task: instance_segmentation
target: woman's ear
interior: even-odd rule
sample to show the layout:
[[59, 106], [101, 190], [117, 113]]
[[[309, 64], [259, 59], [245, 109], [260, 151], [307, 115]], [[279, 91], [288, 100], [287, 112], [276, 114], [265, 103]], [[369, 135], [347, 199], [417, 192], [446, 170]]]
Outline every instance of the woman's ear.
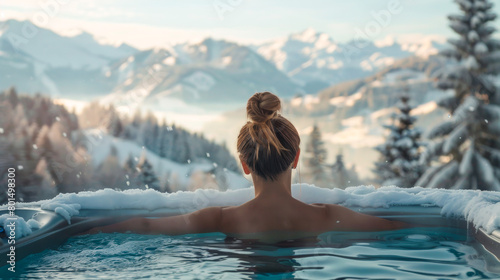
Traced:
[[250, 174], [250, 170], [247, 164], [240, 158], [240, 160], [243, 170], [246, 175], [249, 175]]
[[294, 170], [297, 166], [300, 154], [300, 148], [299, 148], [295, 157], [292, 167]]

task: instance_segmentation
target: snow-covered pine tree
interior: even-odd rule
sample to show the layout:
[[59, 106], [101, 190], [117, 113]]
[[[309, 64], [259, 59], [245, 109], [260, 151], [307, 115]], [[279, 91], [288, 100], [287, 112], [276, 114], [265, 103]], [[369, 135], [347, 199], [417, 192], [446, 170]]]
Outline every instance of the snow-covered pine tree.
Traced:
[[125, 162], [123, 169], [125, 172], [125, 184], [127, 185], [122, 187], [125, 188], [135, 188], [136, 186], [136, 179], [139, 173], [139, 169], [138, 169], [136, 160], [135, 159], [132, 155], [130, 153]]
[[349, 186], [356, 186], [361, 183], [357, 174], [356, 169], [354, 165], [349, 169], [345, 166], [343, 155], [340, 150], [336, 156], [336, 160], [333, 164], [329, 166], [331, 171], [332, 179], [332, 183], [328, 184], [328, 187], [333, 188], [339, 188], [343, 189]]
[[439, 162], [426, 171], [416, 184], [431, 188], [439, 187], [444, 188], [495, 190], [500, 192], [500, 143], [499, 139], [500, 131], [500, 94], [499, 89], [495, 87], [493, 80], [498, 78], [500, 71], [500, 41], [492, 38], [495, 28], [488, 23], [496, 19], [496, 14], [491, 11], [493, 4], [487, 0], [456, 0], [462, 14], [449, 16], [450, 26], [460, 37], [448, 40], [454, 47], [441, 53], [452, 60], [451, 65], [440, 72], [438, 86], [444, 90], [454, 90], [454, 95], [441, 100], [438, 104], [450, 112], [450, 119], [429, 130], [428, 137], [436, 141], [422, 154], [421, 161], [427, 162], [437, 158]]
[[34, 175], [39, 177], [38, 188], [39, 193], [36, 197], [36, 199], [47, 199], [52, 198], [57, 195], [57, 190], [55, 186], [55, 183], [52, 178], [48, 169], [47, 163], [45, 159], [41, 158], [36, 167], [34, 171], [35, 171]]
[[314, 124], [311, 134], [307, 143], [305, 151], [304, 160], [307, 176], [311, 183], [315, 184], [318, 186], [326, 186], [326, 174], [324, 169], [327, 156], [327, 152], [324, 146], [324, 143], [321, 136], [321, 133], [318, 126]]
[[171, 138], [171, 133], [169, 133], [169, 128], [167, 125], [165, 120], [163, 120], [161, 125], [159, 128], [158, 150], [158, 155], [161, 157], [167, 158], [168, 148], [171, 143], [170, 144]]
[[137, 187], [142, 188], [151, 188], [159, 191], [160, 189], [160, 183], [155, 173], [152, 165], [150, 164], [145, 155], [143, 155], [137, 167], [140, 170], [138, 175], [135, 181], [137, 182]]
[[331, 170], [333, 178], [332, 184], [327, 185], [333, 188], [340, 188], [342, 189], [348, 186], [349, 179], [349, 175], [344, 163], [343, 156], [341, 152], [340, 152], [336, 155], [336, 159], [335, 164], [331, 165]]
[[140, 145], [143, 146], [156, 153], [157, 153], [157, 147], [155, 147], [156, 141], [158, 137], [158, 123], [157, 119], [152, 112], [148, 112], [144, 120], [140, 124], [136, 142]]
[[380, 145], [375, 148], [381, 155], [380, 160], [376, 162], [374, 172], [378, 180], [381, 185], [394, 185], [402, 187], [413, 187], [415, 183], [423, 173], [424, 167], [419, 161], [422, 144], [419, 140], [421, 135], [420, 129], [413, 127], [417, 117], [409, 116], [412, 108], [408, 103], [409, 97], [405, 94], [400, 98], [400, 102], [397, 105], [399, 112], [393, 115], [394, 123], [389, 125], [384, 125], [385, 128], [389, 129], [390, 133], [385, 143]]
[[364, 183], [362, 181], [359, 177], [356, 169], [356, 165], [355, 167], [354, 163], [348, 171], [349, 178], [348, 185], [349, 186], [358, 186]]
[[162, 177], [161, 181], [160, 182], [161, 189], [160, 190], [161, 192], [170, 193], [172, 192], [170, 181], [171, 176], [172, 172], [167, 170]]
[[127, 188], [125, 184], [126, 180], [124, 168], [120, 164], [118, 157], [118, 152], [115, 146], [113, 145], [110, 150], [110, 154], [108, 156], [98, 167], [96, 171], [96, 176], [97, 180], [101, 183], [103, 187], [108, 188]]

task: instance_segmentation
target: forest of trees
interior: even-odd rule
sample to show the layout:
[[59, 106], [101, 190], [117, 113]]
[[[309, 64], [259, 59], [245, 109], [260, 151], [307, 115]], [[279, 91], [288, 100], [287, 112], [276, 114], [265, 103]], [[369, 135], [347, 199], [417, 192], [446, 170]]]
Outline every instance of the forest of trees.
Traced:
[[[113, 147], [103, 162], [98, 166], [92, 166], [92, 160], [83, 140], [84, 136], [83, 128], [99, 127], [113, 136], [133, 141], [164, 158], [183, 164], [196, 161], [209, 155], [214, 167], [203, 179], [210, 178], [223, 189], [228, 187], [223, 185], [225, 179], [223, 169], [240, 173], [235, 160], [226, 148], [206, 139], [202, 135], [192, 134], [174, 125], [167, 125], [165, 121], [160, 124], [151, 113], [143, 117], [139, 111], [131, 120], [121, 116], [111, 107], [107, 108], [93, 104], [84, 110], [80, 116], [67, 110], [64, 106], [56, 104], [49, 98], [38, 94], [34, 96], [19, 95], [13, 87], [0, 94], [0, 110], [2, 114], [0, 121], [0, 150], [3, 154], [0, 158], [0, 185], [7, 186], [7, 169], [11, 167], [16, 169], [17, 190], [15, 198], [19, 201], [30, 201], [50, 198], [59, 193], [98, 189], [108, 187], [120, 189], [135, 188], [151, 188], [161, 191], [167, 192], [180, 188], [169, 181], [180, 174], [156, 174], [152, 166], [144, 155], [138, 160], [129, 158], [126, 162], [120, 162]], [[7, 202], [6, 191], [1, 191], [0, 196], [0, 204]]]
[[357, 175], [354, 164], [350, 169], [347, 169], [344, 163], [343, 156], [340, 151], [336, 156], [336, 161], [332, 164], [327, 164], [327, 151], [318, 126], [314, 125], [308, 140], [303, 157], [305, 168], [303, 177], [307, 183], [313, 184], [317, 186], [328, 188], [344, 188], [350, 186], [355, 186], [361, 183]]
[[205, 139], [203, 134], [191, 133], [184, 129], [168, 123], [164, 120], [159, 121], [150, 111], [144, 115], [140, 111], [136, 111], [134, 115], [129, 118], [121, 116], [113, 106], [104, 106], [94, 102], [84, 108], [79, 115], [80, 125], [83, 129], [90, 128], [100, 128], [108, 132], [112, 136], [133, 141], [162, 157], [182, 164], [195, 161], [202, 158], [207, 158], [207, 153], [210, 157], [210, 161], [215, 163], [219, 166], [235, 172], [240, 173], [240, 170], [236, 160], [230, 153], [225, 144], [221, 145], [209, 140]]

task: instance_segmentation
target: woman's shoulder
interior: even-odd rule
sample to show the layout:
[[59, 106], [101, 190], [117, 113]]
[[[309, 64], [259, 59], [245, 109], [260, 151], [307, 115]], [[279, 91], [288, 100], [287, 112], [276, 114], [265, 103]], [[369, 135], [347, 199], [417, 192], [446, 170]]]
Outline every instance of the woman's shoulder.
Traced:
[[311, 203], [313, 204], [308, 204], [314, 207], [322, 208], [326, 210], [325, 211], [329, 210], [333, 210], [337, 209], [346, 208], [344, 207], [336, 204], [318, 203]]
[[314, 203], [309, 205], [312, 205], [310, 206], [321, 208], [324, 212], [327, 217], [348, 215], [355, 213], [357, 213], [348, 208], [340, 205], [335, 204], [319, 203]]

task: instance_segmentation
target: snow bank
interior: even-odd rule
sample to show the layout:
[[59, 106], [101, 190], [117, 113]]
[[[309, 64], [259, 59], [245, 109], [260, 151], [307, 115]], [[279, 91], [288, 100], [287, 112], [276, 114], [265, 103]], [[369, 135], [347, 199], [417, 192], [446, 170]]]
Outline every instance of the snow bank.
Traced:
[[39, 226], [38, 222], [32, 219], [27, 222], [21, 217], [15, 216], [10, 216], [10, 214], [4, 214], [0, 216], [0, 224], [4, 229], [8, 237], [10, 235], [12, 223], [16, 224], [14, 226], [15, 238], [17, 239], [26, 236], [30, 235], [32, 233], [32, 229], [38, 228]]
[[[441, 214], [446, 217], [463, 218], [472, 223], [476, 228], [481, 227], [490, 233], [494, 230], [500, 228], [500, 192], [491, 192], [475, 190], [461, 190], [429, 189], [418, 187], [408, 189], [391, 186], [378, 188], [367, 186], [350, 187], [344, 190], [338, 189], [325, 189], [306, 184], [296, 184], [292, 186], [292, 195], [305, 203], [328, 203], [354, 207], [369, 207], [378, 208], [382, 207], [418, 205], [423, 206], [436, 206], [441, 207]], [[178, 209], [180, 213], [211, 206], [230, 206], [239, 205], [253, 198], [254, 194], [253, 188], [246, 189], [230, 190], [224, 192], [208, 189], [199, 189], [193, 192], [182, 191], [170, 194], [161, 193], [151, 189], [145, 190], [132, 190], [118, 191], [107, 189], [91, 192], [61, 194], [50, 200], [28, 203], [18, 203], [17, 207], [40, 207], [45, 210], [50, 210], [60, 214], [69, 221], [71, 216], [78, 215], [80, 209], [107, 209], [111, 210], [124, 209], [142, 209], [153, 210], [163, 208]], [[0, 209], [6, 208], [1, 205]]]

